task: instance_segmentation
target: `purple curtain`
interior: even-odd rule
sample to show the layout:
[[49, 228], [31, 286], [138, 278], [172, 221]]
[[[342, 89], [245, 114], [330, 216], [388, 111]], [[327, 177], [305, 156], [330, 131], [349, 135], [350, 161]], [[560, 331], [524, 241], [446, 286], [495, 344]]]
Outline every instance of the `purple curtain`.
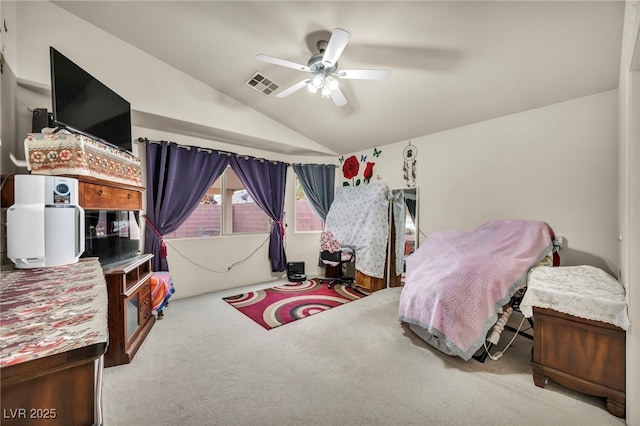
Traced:
[[257, 159], [253, 157], [238, 156], [234, 154], [229, 159], [229, 163], [236, 174], [256, 203], [273, 221], [270, 237], [269, 256], [271, 263], [272, 272], [281, 272], [287, 270], [287, 262], [284, 250], [284, 236], [285, 232], [284, 217], [284, 204], [287, 163]]
[[176, 230], [189, 216], [195, 209], [204, 195], [216, 179], [221, 175], [228, 164], [229, 156], [213, 151], [204, 150], [193, 147], [182, 147], [172, 142], [153, 143], [146, 141], [147, 205], [144, 253], [154, 253], [153, 264], [153, 271], [168, 271], [168, 265], [166, 259], [161, 253], [163, 244], [162, 235]]

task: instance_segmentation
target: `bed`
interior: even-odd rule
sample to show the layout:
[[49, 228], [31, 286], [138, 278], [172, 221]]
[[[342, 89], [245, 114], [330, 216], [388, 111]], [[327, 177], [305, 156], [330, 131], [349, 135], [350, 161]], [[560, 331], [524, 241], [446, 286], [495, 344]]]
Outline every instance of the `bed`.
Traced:
[[557, 264], [559, 260], [554, 252], [554, 232], [546, 222], [513, 219], [492, 221], [470, 231], [447, 230], [434, 232], [423, 243], [406, 261], [406, 276], [399, 303], [398, 319], [429, 344], [446, 354], [458, 356], [467, 361], [484, 346], [487, 334], [495, 325], [499, 314], [517, 292], [522, 293], [526, 288], [526, 280], [530, 269], [541, 264]]

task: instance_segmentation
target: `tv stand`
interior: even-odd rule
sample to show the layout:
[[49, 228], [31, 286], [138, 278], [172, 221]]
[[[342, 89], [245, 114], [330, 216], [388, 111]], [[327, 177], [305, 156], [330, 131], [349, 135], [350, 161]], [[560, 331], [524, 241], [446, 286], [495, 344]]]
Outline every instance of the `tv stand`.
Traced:
[[155, 317], [152, 313], [151, 288], [150, 280], [153, 273], [151, 264], [152, 254], [143, 254], [124, 264], [104, 271], [107, 286], [108, 302], [109, 345], [105, 354], [105, 367], [130, 363], [155, 323]]
[[[108, 297], [108, 313], [109, 345], [105, 354], [105, 367], [130, 363], [156, 321], [152, 311], [150, 280], [152, 273], [152, 254], [142, 254], [126, 262], [104, 268]], [[106, 181], [87, 176], [73, 176], [79, 179], [79, 198], [81, 206], [86, 210], [142, 210], [142, 187]]]

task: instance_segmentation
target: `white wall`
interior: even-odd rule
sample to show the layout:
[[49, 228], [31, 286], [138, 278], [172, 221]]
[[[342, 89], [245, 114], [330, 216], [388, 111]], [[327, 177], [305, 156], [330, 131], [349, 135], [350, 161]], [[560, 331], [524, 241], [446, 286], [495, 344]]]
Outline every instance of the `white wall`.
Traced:
[[[417, 183], [420, 200], [420, 228], [425, 234], [442, 229], [471, 229], [488, 221], [503, 218], [521, 218], [547, 221], [557, 233], [565, 236], [569, 244], [561, 251], [562, 265], [585, 263], [604, 268], [617, 277], [619, 265], [617, 218], [617, 91], [610, 91], [599, 94], [413, 139], [410, 143], [417, 148]], [[370, 152], [356, 154], [358, 159], [364, 153], [369, 161], [375, 161], [374, 175], [379, 175], [392, 188], [406, 187], [402, 172], [403, 159], [402, 150], [408, 145], [407, 141], [380, 147], [380, 157], [374, 158]]]
[[[5, 61], [3, 72], [0, 78], [0, 137], [2, 141], [0, 148], [0, 152], [2, 156], [0, 163], [0, 173], [7, 174], [15, 173], [15, 166], [11, 162], [8, 153], [13, 152], [17, 149], [16, 140], [16, 119], [15, 115], [16, 109], [16, 94], [17, 90], [16, 83], [15, 67], [16, 61], [16, 34], [15, 27], [11, 27], [11, 31], [5, 31], [3, 27], [0, 31], [1, 38], [0, 43], [0, 48], [4, 48], [3, 53]], [[16, 18], [15, 4], [2, 2], [0, 5], [0, 21], [15, 22]], [[7, 30], [11, 24], [7, 24]]]
[[640, 81], [640, 5], [627, 2], [625, 12], [619, 86], [619, 184], [618, 188], [620, 245], [621, 261], [621, 281], [626, 288], [628, 311], [631, 323], [626, 342], [627, 349], [626, 418], [628, 425], [640, 425], [640, 406], [636, 403], [640, 397], [640, 330], [640, 265], [638, 261], [640, 254]]

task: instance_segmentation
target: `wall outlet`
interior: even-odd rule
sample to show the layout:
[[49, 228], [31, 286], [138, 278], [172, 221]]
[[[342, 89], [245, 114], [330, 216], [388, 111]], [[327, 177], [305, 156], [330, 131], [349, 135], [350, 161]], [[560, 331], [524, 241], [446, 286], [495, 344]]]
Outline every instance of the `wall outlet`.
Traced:
[[558, 249], [561, 249], [566, 247], [567, 242], [566, 238], [562, 235], [556, 235], [556, 245]]

